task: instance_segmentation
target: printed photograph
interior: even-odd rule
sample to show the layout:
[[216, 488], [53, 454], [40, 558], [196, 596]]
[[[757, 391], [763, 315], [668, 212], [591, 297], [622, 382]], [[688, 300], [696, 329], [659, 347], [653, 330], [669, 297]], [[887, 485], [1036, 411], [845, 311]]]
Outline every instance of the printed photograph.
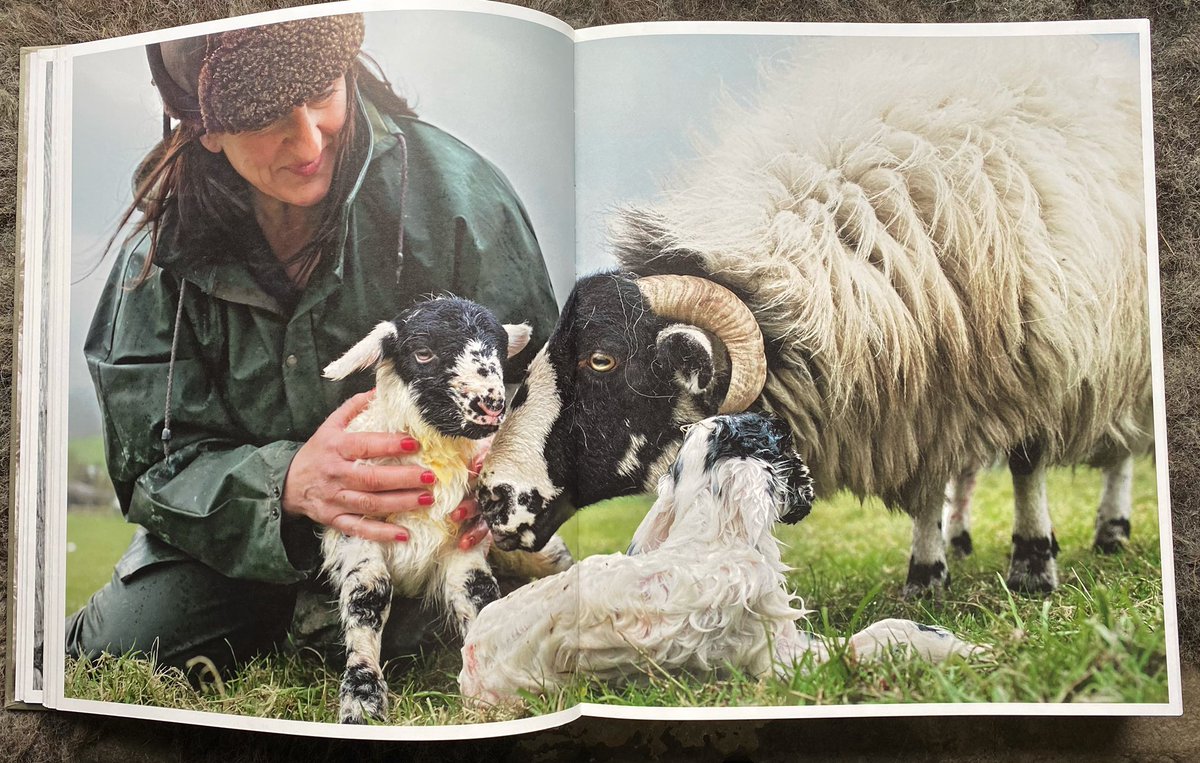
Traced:
[[1140, 35], [847, 36], [686, 31], [571, 36], [543, 24], [482, 13], [405, 11], [325, 16], [81, 55], [73, 60], [71, 341], [65, 630], [65, 697], [269, 719], [395, 726], [460, 725], [544, 716], [585, 703], [619, 715], [667, 708], [784, 717], [921, 703], [937, 714], [967, 703], [1006, 712], [1165, 712], [1176, 645], [1163, 572], [1171, 567], [1161, 421], [1155, 253], [1148, 238]]

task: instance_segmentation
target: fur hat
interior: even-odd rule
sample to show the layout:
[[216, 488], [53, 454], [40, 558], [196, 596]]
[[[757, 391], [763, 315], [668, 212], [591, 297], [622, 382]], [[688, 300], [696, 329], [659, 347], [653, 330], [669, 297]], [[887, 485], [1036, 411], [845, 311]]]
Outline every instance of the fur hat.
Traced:
[[345, 14], [277, 23], [149, 45], [147, 54], [155, 85], [161, 94], [167, 114], [183, 121], [200, 122], [208, 132], [239, 132], [260, 129], [286, 115], [292, 109], [322, 93], [335, 79], [344, 74], [359, 52], [365, 30], [362, 14]]

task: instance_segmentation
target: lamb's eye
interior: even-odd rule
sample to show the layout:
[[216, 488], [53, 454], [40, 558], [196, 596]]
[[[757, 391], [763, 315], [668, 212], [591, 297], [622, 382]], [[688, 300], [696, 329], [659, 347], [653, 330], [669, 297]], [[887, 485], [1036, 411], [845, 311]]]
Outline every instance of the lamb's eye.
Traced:
[[428, 348], [421, 348], [414, 351], [413, 356], [418, 363], [425, 364], [434, 360], [437, 356]]
[[597, 352], [593, 352], [588, 361], [589, 367], [593, 370], [600, 373], [606, 373], [614, 369], [617, 365], [617, 360], [608, 354]]

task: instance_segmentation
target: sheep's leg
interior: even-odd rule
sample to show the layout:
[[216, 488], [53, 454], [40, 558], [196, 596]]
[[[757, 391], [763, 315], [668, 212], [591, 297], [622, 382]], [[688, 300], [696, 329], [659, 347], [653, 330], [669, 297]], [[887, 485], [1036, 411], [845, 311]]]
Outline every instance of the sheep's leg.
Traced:
[[1104, 483], [1096, 520], [1096, 528], [1094, 540], [1094, 549], [1101, 553], [1117, 553], [1124, 549], [1130, 537], [1130, 522], [1132, 503], [1133, 456], [1129, 455], [1117, 464], [1104, 469]]
[[1012, 450], [1009, 455], [1009, 465], [1013, 481], [1015, 510], [1012, 554], [1007, 583], [1010, 589], [1030, 593], [1048, 593], [1056, 589], [1058, 583], [1055, 559], [1059, 549], [1053, 531], [1048, 508], [1045, 481], [1046, 471], [1040, 442], [1032, 442]]
[[943, 496], [935, 495], [916, 503], [916, 511], [910, 512], [913, 519], [913, 537], [912, 550], [904, 592], [905, 597], [920, 596], [943, 589], [950, 584], [950, 576], [947, 568], [941, 521]]
[[340, 613], [347, 656], [346, 667], [339, 693], [340, 707], [339, 719], [341, 723], [362, 724], [368, 716], [377, 720], [385, 720], [387, 711], [387, 689], [380, 664], [380, 638], [389, 613], [393, 590], [382, 547], [377, 543], [346, 537], [339, 547], [339, 564], [331, 571], [339, 593]]
[[946, 484], [946, 503], [942, 513], [942, 522], [945, 529], [947, 546], [959, 556], [970, 556], [975, 547], [971, 542], [971, 499], [975, 494], [975, 481], [979, 476], [979, 469], [973, 467], [963, 470]]
[[848, 643], [848, 655], [852, 661], [858, 663], [881, 659], [890, 649], [898, 647], [932, 663], [942, 662], [954, 656], [967, 657], [987, 651], [984, 647], [973, 645], [959, 639], [946, 629], [900, 619], [890, 618], [875, 623], [851, 637]]
[[[814, 668], [829, 660], [829, 647], [821, 637], [806, 631], [800, 631], [793, 621], [778, 623], [773, 632], [773, 664], [775, 675], [785, 679], [789, 678], [801, 667]], [[805, 660], [807, 655], [811, 655], [807, 664]], [[759, 674], [767, 672], [763, 669]]]
[[483, 607], [500, 597], [499, 588], [486, 559], [486, 551], [477, 546], [469, 551], [454, 553], [445, 561], [443, 569], [443, 598], [449, 611], [454, 617], [458, 631], [464, 639], [470, 625]]

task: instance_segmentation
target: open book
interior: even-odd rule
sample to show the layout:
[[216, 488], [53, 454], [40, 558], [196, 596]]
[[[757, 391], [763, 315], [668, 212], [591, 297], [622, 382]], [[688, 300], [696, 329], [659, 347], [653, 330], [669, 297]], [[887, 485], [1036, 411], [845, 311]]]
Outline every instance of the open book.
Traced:
[[[1180, 714], [1181, 702], [1169, 512], [1150, 112], [1148, 25], [1143, 21], [948, 26], [660, 23], [575, 30], [541, 13], [485, 2], [425, 3], [334, 3], [23, 54], [18, 369], [14, 391], [12, 566], [7, 700], [24, 705], [291, 733], [379, 738], [447, 738], [527, 732], [580, 717], [711, 719], [952, 714]], [[434, 503], [479, 497], [443, 531], [490, 560], [439, 591], [405, 592], [402, 553], [380, 551], [389, 584], [340, 584], [364, 569], [327, 533], [323, 575], [320, 530], [295, 499], [302, 451], [332, 421], [344, 432], [363, 389], [409, 401], [399, 415], [431, 416], [406, 368], [429, 369], [444, 330], [381, 323], [451, 292], [488, 308], [509, 391], [463, 402], [463, 414], [500, 425], [479, 473], [447, 494], [479, 445], [423, 445]], [[261, 125], [253, 114], [290, 74], [219, 47], [235, 29], [361, 13], [361, 53], [331, 89], [303, 94]], [[174, 139], [198, 181], [194, 197], [167, 203], [159, 237], [138, 223], [160, 206], [153, 183], [134, 194]], [[351, 537], [391, 515], [400, 546], [419, 546], [411, 490], [334, 527]], [[189, 77], [185, 59], [199, 63], [198, 111], [163, 106], [164, 81]], [[484, 339], [462, 350], [477, 378], [487, 377]], [[180, 40], [203, 41], [193, 60], [164, 54]], [[450, 549], [429, 568], [453, 579]], [[298, 48], [325, 51], [333, 37], [317, 35]], [[443, 386], [475, 395], [450, 374]]]

